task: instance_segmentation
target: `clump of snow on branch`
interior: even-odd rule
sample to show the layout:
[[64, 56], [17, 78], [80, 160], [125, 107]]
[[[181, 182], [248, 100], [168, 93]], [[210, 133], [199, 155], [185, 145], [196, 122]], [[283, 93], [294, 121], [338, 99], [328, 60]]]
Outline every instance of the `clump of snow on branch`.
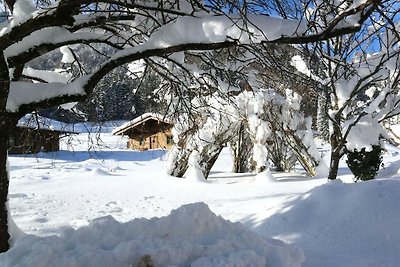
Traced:
[[63, 69], [56, 69], [53, 71], [41, 70], [37, 70], [30, 67], [24, 68], [23, 73], [23, 74], [30, 77], [42, 80], [48, 83], [68, 83], [72, 78], [72, 74]]
[[[236, 16], [226, 17], [228, 16], [207, 16], [202, 18], [190, 17], [180, 17], [174, 22], [163, 27], [149, 38], [148, 45], [153, 48], [157, 47], [159, 48], [186, 43], [207, 43], [222, 42], [232, 40], [237, 40], [242, 43], [259, 42], [266, 40], [273, 40], [285, 36], [292, 36], [296, 34], [302, 34], [306, 28], [304, 24], [298, 21], [293, 21], [258, 15], [258, 16], [249, 14], [245, 23], [242, 17]], [[246, 33], [243, 31], [245, 28], [248, 32]]]
[[306, 64], [300, 55], [296, 55], [292, 57], [291, 61], [291, 65], [295, 67], [298, 71], [308, 76], [311, 76], [311, 72]]
[[338, 79], [335, 83], [338, 107], [341, 108], [346, 104], [346, 101], [348, 101], [352, 92], [356, 85], [360, 77], [354, 76], [350, 79]]
[[21, 105], [35, 103], [49, 99], [49, 97], [59, 97], [73, 95], [85, 95], [85, 90], [84, 92], [83, 86], [87, 78], [87, 76], [75, 81], [75, 82], [67, 84], [61, 83], [43, 83], [15, 82], [11, 83], [9, 96], [7, 102], [6, 109], [11, 112], [18, 111]]
[[197, 181], [204, 182], [205, 178], [201, 170], [200, 161], [201, 163], [201, 158], [199, 153], [196, 149], [190, 153], [188, 161], [188, 169], [185, 174], [184, 177], [189, 180], [193, 181]]
[[12, 25], [17, 25], [27, 20], [33, 16], [33, 14], [36, 10], [36, 8], [31, 4], [33, 4], [31, 0], [16, 0], [16, 1], [13, 7], [12, 20]]
[[265, 146], [265, 144], [271, 132], [268, 122], [262, 120], [259, 115], [262, 115], [262, 110], [266, 100], [260, 93], [255, 94], [252, 92], [244, 92], [237, 97], [239, 110], [243, 112], [248, 124], [248, 130], [253, 140], [254, 145], [253, 150], [253, 160], [256, 164], [256, 170], [259, 170], [263, 167], [268, 167], [268, 152]]
[[188, 146], [194, 149], [198, 148], [203, 147], [208, 144], [215, 142], [216, 136], [223, 134], [230, 135], [235, 125], [234, 120], [238, 121], [236, 116], [237, 112], [233, 106], [228, 104], [230, 103], [226, 100], [215, 95], [207, 99], [207, 106], [204, 107], [204, 111], [202, 120], [205, 122], [199, 130], [195, 134], [191, 140], [188, 144]]
[[187, 44], [207, 44], [231, 41], [237, 41], [241, 43], [258, 43], [267, 40], [273, 40], [285, 36], [301, 35], [305, 31], [306, 27], [303, 22], [292, 20], [287, 20], [259, 15], [248, 15], [245, 23], [244, 19], [238, 16], [207, 16], [203, 17], [178, 17], [175, 21], [161, 27], [149, 37], [147, 41], [131, 48], [128, 48], [116, 53], [110, 60], [113, 60], [130, 55], [140, 53], [147, 50], [154, 49], [158, 49]]
[[72, 63], [76, 60], [75, 59], [73, 55], [68, 46], [62, 46], [64, 47], [60, 47], [60, 49], [59, 49], [63, 56], [62, 57], [61, 62], [64, 63]]
[[[374, 118], [369, 115], [364, 116], [351, 128], [347, 138], [346, 148], [351, 151], [357, 150], [360, 151], [363, 147], [367, 152], [372, 150], [372, 145], [379, 145], [381, 137], [387, 136], [386, 132], [380, 123]], [[351, 120], [344, 123], [344, 129], [347, 129], [352, 121]]]
[[144, 74], [146, 66], [144, 60], [138, 60], [128, 64], [128, 69], [130, 73], [128, 73], [129, 76], [133, 78], [141, 78]]

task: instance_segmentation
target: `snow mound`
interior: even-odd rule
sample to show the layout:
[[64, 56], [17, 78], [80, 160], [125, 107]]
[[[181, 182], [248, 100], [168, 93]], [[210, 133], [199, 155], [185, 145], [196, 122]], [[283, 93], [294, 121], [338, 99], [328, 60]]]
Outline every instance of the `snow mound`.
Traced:
[[278, 240], [263, 238], [249, 231], [240, 224], [227, 221], [211, 212], [206, 204], [202, 203], [187, 204], [173, 211], [170, 215], [162, 218], [144, 219], [138, 219], [125, 223], [119, 223], [110, 216], [103, 217], [93, 220], [88, 226], [75, 230], [71, 228], [65, 230], [62, 236], [39, 237], [31, 235], [25, 235], [17, 240], [14, 246], [7, 252], [0, 255], [1, 266], [66, 266], [97, 266], [136, 266], [141, 259], [152, 261], [155, 266], [279, 266], [301, 266], [304, 260], [303, 252]]
[[[304, 266], [339, 266], [347, 266], [351, 267], [364, 266], [399, 266], [400, 258], [398, 251], [398, 245], [400, 241], [400, 231], [398, 230], [400, 221], [400, 211], [397, 206], [400, 201], [400, 179], [383, 179], [351, 184], [346, 184], [338, 180], [313, 189], [310, 194], [306, 194], [288, 205], [284, 212], [275, 214], [256, 229], [261, 234], [271, 236], [276, 236], [292, 243], [302, 248], [307, 258]], [[330, 248], [323, 251], [317, 247]]]
[[93, 175], [104, 176], [110, 176], [111, 174], [105, 170], [100, 168], [95, 168], [91, 171]]

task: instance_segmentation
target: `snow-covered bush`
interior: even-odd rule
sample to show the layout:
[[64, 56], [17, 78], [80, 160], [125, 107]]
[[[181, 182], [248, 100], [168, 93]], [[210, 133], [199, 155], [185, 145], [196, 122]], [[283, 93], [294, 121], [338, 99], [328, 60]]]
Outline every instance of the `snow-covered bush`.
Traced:
[[255, 89], [258, 91], [244, 91], [235, 97], [227, 95], [223, 97], [216, 94], [202, 98], [201, 105], [198, 98], [191, 100], [191, 105], [197, 107], [195, 112], [191, 114], [185, 113], [178, 117], [173, 130], [176, 145], [171, 151], [168, 158], [167, 167], [168, 174], [179, 177], [183, 176], [189, 166], [188, 161], [191, 153], [196, 152], [199, 167], [206, 178], [223, 147], [229, 143], [234, 157], [234, 172], [260, 172], [270, 167], [269, 161], [273, 162], [278, 171], [290, 171], [298, 161], [311, 176], [316, 176], [317, 168], [321, 163], [321, 158], [314, 142], [311, 127], [311, 119], [305, 117], [300, 108], [301, 96], [287, 89], [285, 97], [273, 89]]
[[297, 159], [295, 155], [291, 149], [287, 145], [285, 142], [285, 136], [281, 132], [277, 131], [271, 135], [270, 139], [271, 141], [267, 144], [267, 148], [269, 153], [269, 158], [274, 166], [276, 171], [289, 171], [296, 165]]
[[[190, 114], [184, 113], [179, 116], [176, 120], [172, 130], [174, 137], [175, 146], [170, 150], [167, 163], [167, 170], [168, 174], [179, 177], [182, 177], [188, 168], [190, 166], [199, 168], [203, 174], [204, 178], [206, 178], [224, 146], [232, 139], [240, 124], [234, 106], [229, 104], [229, 98], [216, 95], [211, 95], [207, 97], [205, 95], [201, 98], [194, 98], [190, 103], [194, 110]], [[192, 164], [189, 164], [190, 154], [197, 154], [192, 160]], [[193, 164], [196, 159], [198, 164]]]
[[285, 96], [272, 89], [260, 89], [256, 92], [243, 92], [237, 99], [239, 110], [248, 123], [248, 129], [254, 145], [253, 161], [257, 162], [257, 168], [268, 167], [266, 160], [270, 159], [274, 164], [277, 169], [287, 171], [294, 167], [294, 164], [298, 161], [311, 176], [316, 176], [316, 167], [320, 165], [321, 159], [313, 139], [311, 124], [311, 119], [305, 117], [300, 108], [301, 97], [290, 90], [286, 90]]
[[355, 181], [362, 180], [369, 180], [374, 179], [377, 174], [382, 163], [382, 154], [383, 150], [380, 145], [373, 145], [371, 151], [366, 151], [366, 148], [362, 148], [359, 152], [357, 149], [353, 151], [347, 151], [347, 158], [346, 162], [351, 171], [355, 177], [354, 176]]

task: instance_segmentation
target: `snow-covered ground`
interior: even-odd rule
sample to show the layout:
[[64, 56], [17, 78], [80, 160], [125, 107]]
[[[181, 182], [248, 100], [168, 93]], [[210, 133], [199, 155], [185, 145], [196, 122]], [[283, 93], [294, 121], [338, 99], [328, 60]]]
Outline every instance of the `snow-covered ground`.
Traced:
[[11, 183], [10, 188], [10, 206], [14, 220], [24, 233], [9, 252], [0, 254], [0, 266], [138, 266], [140, 259], [153, 261], [156, 266], [273, 266], [399, 266], [400, 233], [398, 229], [400, 222], [400, 179], [400, 150], [390, 146], [385, 158], [385, 169], [381, 171], [380, 178], [373, 181], [352, 184], [349, 170], [343, 166], [340, 170], [340, 180], [328, 183], [325, 178], [309, 179], [298, 173], [248, 174], [230, 174], [231, 159], [228, 150], [224, 150], [212, 171], [209, 181], [203, 182], [191, 177], [184, 179], [172, 177], [165, 174], [166, 152], [162, 150], [139, 152], [125, 149], [126, 139], [109, 134], [113, 127], [103, 127], [100, 135], [91, 135], [93, 139], [100, 138], [103, 143], [95, 151], [86, 133], [77, 136], [59, 152], [35, 155], [10, 156]]

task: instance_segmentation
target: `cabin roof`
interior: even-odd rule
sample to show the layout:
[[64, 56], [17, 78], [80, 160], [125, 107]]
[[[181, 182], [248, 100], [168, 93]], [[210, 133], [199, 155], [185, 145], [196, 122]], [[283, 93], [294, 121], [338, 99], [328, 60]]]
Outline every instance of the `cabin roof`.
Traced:
[[38, 115], [30, 113], [28, 114], [27, 114], [18, 121], [17, 127], [20, 128], [36, 129], [56, 132], [67, 133], [77, 133], [73, 128], [71, 125], [62, 122]]
[[172, 121], [166, 118], [162, 115], [157, 113], [146, 113], [142, 115], [120, 126], [112, 131], [113, 136], [114, 135], [123, 135], [129, 130], [136, 128], [141, 125], [147, 121], [151, 120], [155, 120], [167, 124], [173, 125]]

